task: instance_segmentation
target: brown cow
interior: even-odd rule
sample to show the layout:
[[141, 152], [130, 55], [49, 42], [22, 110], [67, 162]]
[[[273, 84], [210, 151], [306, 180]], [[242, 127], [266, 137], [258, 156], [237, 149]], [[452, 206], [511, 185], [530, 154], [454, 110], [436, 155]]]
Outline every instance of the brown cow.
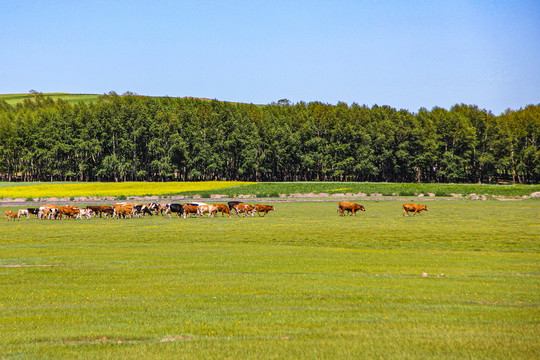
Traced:
[[203, 217], [204, 217], [204, 214], [208, 213], [208, 217], [212, 217], [216, 214], [218, 210], [216, 206], [212, 205], [199, 205], [197, 209], [197, 215]]
[[62, 206], [58, 207], [60, 217], [66, 216], [68, 219], [76, 217], [79, 212], [79, 208], [75, 206], [67, 205], [69, 206]]
[[118, 203], [120, 204], [115, 204], [113, 205], [114, 209], [114, 216], [116, 216], [119, 220], [122, 216], [122, 218], [131, 218], [132, 216], [133, 206], [136, 204], [132, 204]]
[[340, 216], [344, 216], [345, 215], [345, 211], [349, 212], [350, 215], [352, 215], [356, 216], [357, 211], [360, 210], [365, 212], [365, 210], [364, 206], [351, 202], [347, 202], [343, 201], [338, 203], [338, 210], [337, 210]]
[[428, 209], [426, 205], [422, 205], [418, 204], [406, 203], [408, 204], [403, 204], [403, 215], [404, 217], [406, 212], [408, 216], [410, 216], [409, 212], [411, 211], [414, 212], [413, 217], [417, 212], [421, 217], [421, 211], [428, 211]]
[[264, 216], [270, 211], [275, 211], [274, 207], [272, 206], [259, 204], [255, 204], [254, 207], [259, 217], [261, 212], [265, 214], [264, 215], [261, 215]]
[[197, 211], [198, 206], [194, 205], [189, 205], [185, 204], [183, 205], [184, 213], [183, 212], [184, 219], [187, 218], [187, 214], [191, 214], [191, 215], [195, 214], [198, 218]]
[[230, 210], [228, 206], [224, 204], [218, 203], [213, 204], [217, 209], [218, 212], [219, 210], [222, 214], [222, 218], [226, 213], [230, 218]]
[[102, 215], [102, 211], [100, 210], [100, 206], [98, 205], [94, 206], [90, 205], [85, 208], [91, 210], [97, 217], [97, 214], [99, 214], [101, 219]]
[[15, 218], [19, 220], [20, 220], [18, 213], [18, 212], [9, 211], [5, 211], [5, 218], [7, 215], [8, 221], [13, 219]]
[[244, 213], [244, 217], [247, 217], [247, 215], [251, 215], [253, 217], [255, 213], [255, 209], [251, 204], [241, 203], [240, 204], [234, 205], [233, 206], [233, 207], [236, 211], [237, 215], [240, 216], [239, 214], [242, 213]]
[[103, 216], [106, 218], [110, 215], [112, 218], [114, 215], [114, 208], [111, 206], [105, 205], [101, 205], [100, 207], [99, 205], [100, 216], [100, 218], [102, 213], [106, 215]]
[[40, 210], [43, 210], [47, 219], [56, 219], [61, 218], [61, 215], [59, 211], [59, 207], [55, 205], [51, 204], [47, 204], [45, 205], [40, 207]]

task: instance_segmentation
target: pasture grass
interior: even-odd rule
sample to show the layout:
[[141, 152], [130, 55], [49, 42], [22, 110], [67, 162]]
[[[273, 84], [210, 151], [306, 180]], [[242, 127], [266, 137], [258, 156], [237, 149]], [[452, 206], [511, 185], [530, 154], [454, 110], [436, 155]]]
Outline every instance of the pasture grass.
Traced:
[[208, 181], [204, 182], [138, 182], [104, 183], [95, 182], [85, 183], [70, 182], [38, 183], [26, 182], [20, 183], [0, 182], [0, 198], [27, 198], [99, 196], [124, 196], [131, 195], [135, 196], [156, 195], [160, 196], [183, 195], [190, 196], [199, 195], [208, 199], [212, 194], [220, 194], [235, 198], [239, 195], [254, 195], [258, 197], [278, 197], [283, 194], [288, 195], [293, 194], [326, 193], [330, 195], [351, 193], [352, 194], [364, 193], [368, 195], [376, 193], [386, 196], [412, 196], [431, 193], [441, 197], [449, 197], [452, 193], [466, 195], [471, 193], [501, 196], [511, 196], [518, 197], [540, 191], [540, 185], [524, 185], [520, 184], [510, 185], [464, 184], [423, 184], [409, 183], [321, 182], [267, 182], [263, 183], [228, 181]]
[[535, 201], [503, 202], [435, 201], [422, 216], [403, 217], [399, 202], [365, 202], [366, 212], [356, 216], [338, 217], [336, 202], [275, 202], [276, 211], [265, 217], [241, 218], [168, 219], [156, 216], [130, 220], [48, 221], [2, 221], [0, 228], [0, 359], [60, 359], [244, 358], [248, 359], [327, 358], [391, 359], [444, 358], [533, 359], [539, 357], [540, 202]]
[[432, 193], [440, 197], [447, 197], [453, 194], [481, 194], [508, 196], [517, 196], [528, 195], [534, 192], [540, 191], [540, 185], [525, 185], [521, 184], [507, 185], [469, 184], [408, 183], [379, 183], [357, 182], [266, 182], [238, 187], [231, 189], [224, 189], [224, 193], [232, 196], [242, 194], [254, 194], [260, 197], [275, 196], [278, 194], [293, 194], [297, 193], [306, 194], [312, 193], [317, 194], [322, 193], [326, 193], [330, 195], [338, 193], [344, 194], [349, 193], [353, 194], [364, 193], [368, 195], [374, 193], [378, 193], [384, 196], [391, 196], [395, 195], [404, 196], [414, 196], [420, 194], [425, 194]]
[[[55, 101], [60, 98], [64, 100], [68, 103], [73, 105], [79, 102], [83, 102], [87, 103], [92, 102], [97, 102], [101, 95], [97, 94], [80, 94], [58, 93], [42, 93], [46, 97], [51, 98]], [[14, 106], [18, 103], [22, 103], [26, 99], [34, 99], [34, 94], [28, 93], [26, 94], [0, 94], [0, 101], [4, 100], [5, 101], [12, 106]]]

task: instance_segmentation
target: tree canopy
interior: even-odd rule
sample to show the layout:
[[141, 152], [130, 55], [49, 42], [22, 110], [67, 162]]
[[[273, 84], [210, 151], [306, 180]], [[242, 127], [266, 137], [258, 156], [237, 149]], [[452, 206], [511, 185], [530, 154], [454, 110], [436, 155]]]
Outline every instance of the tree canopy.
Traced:
[[35, 93], [34, 97], [14, 106], [0, 101], [0, 175], [3, 180], [46, 181], [165, 181], [230, 180], [253, 181], [374, 181], [397, 182], [486, 182], [509, 181], [524, 183], [538, 183], [540, 179], [540, 153], [538, 145], [540, 130], [540, 105], [530, 105], [520, 110], [508, 110], [498, 117], [473, 105], [455, 105], [449, 110], [437, 107], [429, 110], [422, 108], [416, 113], [384, 106], [367, 107], [354, 104], [292, 103], [286, 99], [267, 105], [239, 104], [190, 98], [161, 98], [137, 96], [131, 93], [120, 96], [114, 93], [101, 96], [98, 102], [87, 104], [82, 102], [73, 105]]

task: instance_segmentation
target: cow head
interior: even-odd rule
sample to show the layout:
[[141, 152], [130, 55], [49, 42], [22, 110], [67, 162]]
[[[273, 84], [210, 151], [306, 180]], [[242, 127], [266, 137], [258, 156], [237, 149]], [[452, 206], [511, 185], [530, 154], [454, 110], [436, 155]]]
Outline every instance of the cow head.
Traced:
[[360, 205], [360, 210], [364, 212], [366, 211], [364, 206]]

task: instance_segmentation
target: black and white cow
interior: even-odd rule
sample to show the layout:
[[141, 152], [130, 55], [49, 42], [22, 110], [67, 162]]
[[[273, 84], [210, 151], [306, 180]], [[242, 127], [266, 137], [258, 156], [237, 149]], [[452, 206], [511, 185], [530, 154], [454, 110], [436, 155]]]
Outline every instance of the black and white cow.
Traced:
[[136, 204], [138, 205], [134, 205], [132, 210], [132, 214], [139, 217], [142, 215], [143, 217], [145, 214], [149, 214], [150, 216], [154, 216], [147, 205], [142, 205]]
[[180, 217], [184, 212], [184, 210], [183, 205], [175, 203], [171, 204], [168, 204], [166, 205], [165, 214], [163, 215], [171, 217], [171, 213], [177, 213], [177, 216]]

